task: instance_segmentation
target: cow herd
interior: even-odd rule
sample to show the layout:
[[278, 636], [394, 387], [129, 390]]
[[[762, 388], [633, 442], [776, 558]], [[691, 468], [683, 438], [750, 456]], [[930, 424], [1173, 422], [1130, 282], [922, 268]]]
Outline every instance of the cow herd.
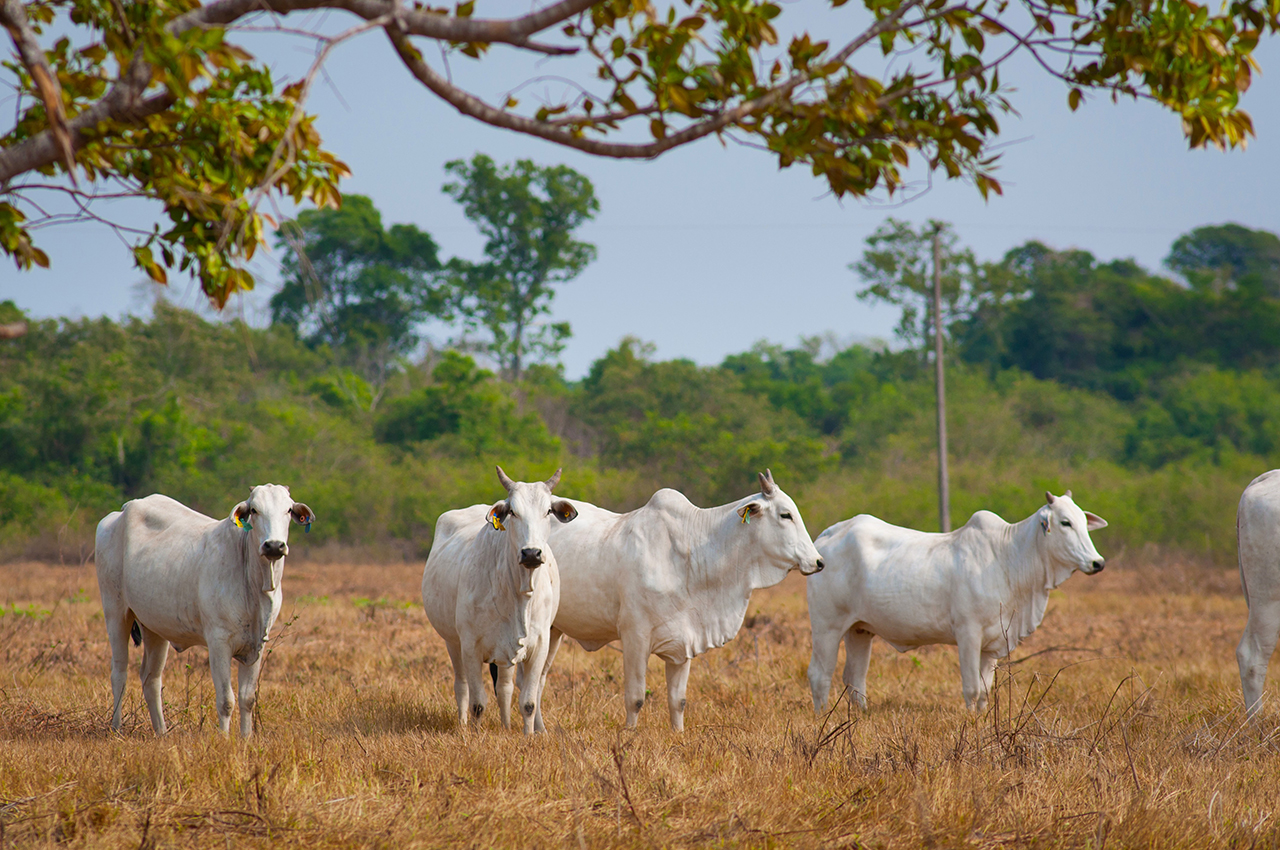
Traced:
[[[621, 645], [626, 723], [633, 729], [645, 702], [647, 658], [655, 654], [664, 661], [671, 728], [682, 731], [691, 659], [732, 639], [742, 626], [752, 591], [776, 585], [793, 569], [806, 576], [813, 651], [808, 672], [815, 711], [826, 706], [841, 640], [847, 648], [842, 681], [851, 699], [865, 708], [872, 637], [879, 636], [900, 651], [931, 644], [957, 645], [965, 706], [983, 711], [997, 663], [1041, 624], [1051, 591], [1077, 570], [1093, 575], [1105, 566], [1089, 535], [1108, 523], [1079, 507], [1068, 490], [1017, 524], [982, 510], [952, 533], [924, 533], [862, 515], [837, 523], [811, 540], [796, 504], [766, 472], [759, 476], [760, 491], [728, 505], [700, 509], [676, 490], [660, 489], [643, 507], [623, 515], [554, 494], [561, 472], [542, 482], [515, 482], [499, 467], [496, 474], [507, 495], [500, 502], [445, 512], [438, 520], [421, 587], [424, 610], [449, 651], [460, 727], [482, 716], [488, 700], [487, 666], [503, 725], [509, 727], [514, 689], [526, 734], [545, 730], [540, 700], [560, 643], [566, 635], [591, 652], [617, 640]], [[281, 609], [283, 570], [291, 522], [310, 528], [316, 514], [281, 485], [259, 485], [224, 519], [216, 521], [159, 494], [131, 501], [99, 522], [96, 539], [96, 564], [112, 657], [113, 729], [120, 729], [130, 641], [142, 645], [141, 686], [156, 734], [165, 734], [161, 678], [169, 647], [207, 646], [220, 730], [227, 734], [238, 697], [231, 684], [231, 659], [237, 660], [241, 735], [248, 737], [264, 644]], [[1259, 709], [1268, 662], [1280, 633], [1280, 470], [1256, 478], [1241, 498], [1238, 520], [1241, 576], [1250, 616], [1237, 654], [1246, 706], [1251, 717]]]

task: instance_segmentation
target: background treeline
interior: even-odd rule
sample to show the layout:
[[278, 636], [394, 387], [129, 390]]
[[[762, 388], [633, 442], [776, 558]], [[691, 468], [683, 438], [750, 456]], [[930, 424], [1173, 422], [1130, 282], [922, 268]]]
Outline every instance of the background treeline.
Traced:
[[[220, 517], [256, 482], [286, 482], [321, 518], [300, 549], [314, 556], [421, 557], [430, 546], [433, 520], [445, 509], [499, 498], [492, 465], [529, 479], [566, 467], [561, 493], [623, 510], [641, 505], [658, 486], [674, 486], [705, 505], [750, 493], [755, 471], [768, 466], [803, 508], [811, 532], [860, 511], [921, 528], [936, 527], [933, 392], [928, 358], [909, 338], [918, 315], [904, 317], [905, 350], [807, 340], [795, 348], [762, 344], [707, 368], [683, 360], [657, 361], [644, 343], [628, 338], [597, 360], [582, 381], [566, 381], [555, 366], [535, 363], [499, 377], [457, 350], [434, 350], [371, 372], [340, 356], [330, 343], [283, 321], [265, 329], [209, 322], [160, 300], [149, 318], [32, 321], [26, 337], [0, 343], [0, 555], [87, 558], [96, 520], [128, 498], [159, 491]], [[1169, 263], [1189, 284], [1158, 276], [1129, 261], [1101, 263], [1083, 251], [1056, 251], [1034, 242], [956, 277], [948, 312], [953, 518], [986, 507], [1015, 520], [1038, 508], [1043, 489], [1072, 489], [1083, 504], [1112, 522], [1097, 542], [1109, 556], [1153, 545], [1226, 563], [1234, 557], [1234, 509], [1243, 485], [1280, 461], [1280, 239], [1228, 225], [1198, 230], [1175, 243]], [[922, 235], [891, 221], [862, 260], [873, 265], [894, 234]], [[8, 302], [0, 306], [0, 323], [23, 318]]]

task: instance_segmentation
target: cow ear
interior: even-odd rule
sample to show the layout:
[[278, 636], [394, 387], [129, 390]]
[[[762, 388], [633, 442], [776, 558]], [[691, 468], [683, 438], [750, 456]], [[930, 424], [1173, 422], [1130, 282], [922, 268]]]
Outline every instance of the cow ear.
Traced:
[[578, 516], [578, 511], [566, 500], [557, 500], [551, 504], [551, 511], [561, 523], [566, 523], [570, 522]]
[[1048, 505], [1053, 505], [1056, 499], [1056, 498], [1050, 491], [1045, 491], [1046, 501]]
[[294, 520], [298, 523], [305, 526], [309, 526], [317, 520], [312, 509], [304, 503], [295, 502], [291, 508], [290, 512]]
[[506, 501], [499, 501], [492, 506], [486, 516], [486, 523], [496, 530], [505, 530], [502, 522], [510, 513], [510, 508]]
[[1107, 527], [1108, 523], [1106, 520], [1090, 512], [1086, 511], [1084, 512], [1087, 522], [1087, 530], [1092, 531]]
[[749, 524], [751, 518], [759, 516], [761, 512], [761, 508], [757, 502], [752, 501], [745, 505], [736, 512], [742, 519], [742, 524]]
[[243, 501], [236, 505], [232, 512], [232, 518], [236, 520], [243, 521], [247, 519], [249, 515], [250, 509], [249, 505], [247, 501]]

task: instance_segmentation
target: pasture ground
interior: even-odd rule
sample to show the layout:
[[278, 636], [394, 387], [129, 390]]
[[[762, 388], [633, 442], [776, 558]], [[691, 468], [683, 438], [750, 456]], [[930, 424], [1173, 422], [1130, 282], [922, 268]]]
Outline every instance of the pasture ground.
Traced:
[[1244, 727], [1234, 651], [1246, 613], [1235, 572], [1171, 564], [1158, 567], [1133, 556], [1113, 559], [1099, 577], [1076, 576], [1054, 594], [1042, 628], [1000, 669], [995, 706], [978, 718], [964, 712], [954, 648], [936, 647], [901, 655], [877, 641], [871, 669], [869, 713], [852, 712], [844, 701], [823, 718], [812, 713], [806, 678], [809, 644], [802, 576], [756, 595], [738, 639], [694, 662], [685, 734], [668, 731], [660, 661], [650, 662], [651, 699], [634, 734], [621, 729], [620, 652], [562, 648], [543, 707], [550, 733], [533, 739], [499, 728], [492, 704], [478, 731], [455, 729], [451, 665], [416, 601], [421, 565], [287, 565], [284, 609], [260, 685], [259, 735], [247, 742], [217, 735], [205, 650], [170, 655], [164, 692], [171, 733], [157, 741], [145, 716], [133, 658], [123, 734], [110, 733], [109, 656], [93, 569], [17, 562], [0, 571], [0, 847], [456, 847], [1147, 847], [1280, 847], [1280, 737], [1274, 710], [1258, 728]]

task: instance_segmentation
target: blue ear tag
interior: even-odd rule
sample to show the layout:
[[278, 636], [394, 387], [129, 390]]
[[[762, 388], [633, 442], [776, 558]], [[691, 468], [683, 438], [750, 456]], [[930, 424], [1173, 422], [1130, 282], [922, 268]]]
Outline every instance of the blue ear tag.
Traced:
[[309, 534], [312, 523], [309, 519], [304, 525], [304, 533]]

